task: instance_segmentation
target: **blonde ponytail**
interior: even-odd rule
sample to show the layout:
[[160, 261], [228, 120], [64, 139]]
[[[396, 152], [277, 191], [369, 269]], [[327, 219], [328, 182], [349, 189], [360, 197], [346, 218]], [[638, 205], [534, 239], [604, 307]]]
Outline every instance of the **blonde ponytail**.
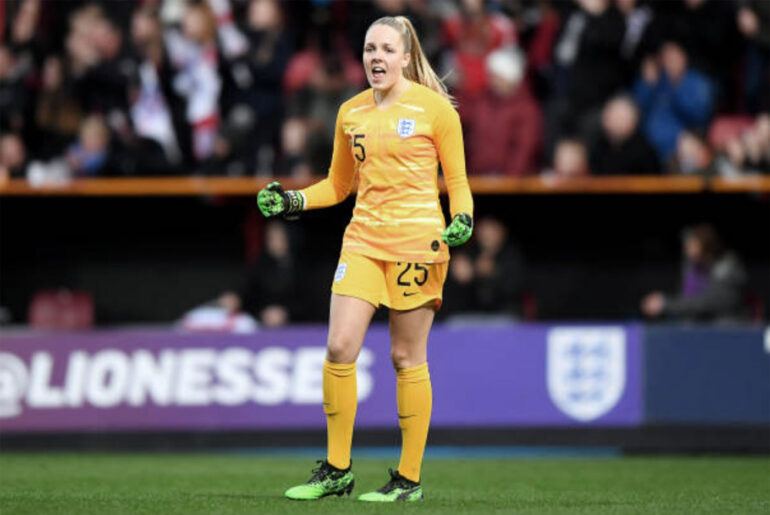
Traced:
[[404, 69], [404, 75], [407, 79], [425, 86], [446, 98], [454, 104], [454, 99], [448, 92], [444, 82], [438, 76], [432, 68], [428, 60], [423, 51], [415, 29], [410, 20], [403, 16], [388, 17], [378, 18], [370, 27], [379, 24], [389, 26], [396, 30], [401, 34], [405, 49], [405, 52], [409, 53], [410, 59], [409, 65]]

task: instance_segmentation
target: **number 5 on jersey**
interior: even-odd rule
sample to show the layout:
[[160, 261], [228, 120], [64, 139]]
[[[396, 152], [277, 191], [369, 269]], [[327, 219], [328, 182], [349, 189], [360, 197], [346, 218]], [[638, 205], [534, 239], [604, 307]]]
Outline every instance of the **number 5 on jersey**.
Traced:
[[354, 134], [353, 137], [353, 147], [355, 148], [354, 155], [356, 159], [360, 162], [364, 162], [366, 158], [366, 153], [365, 148], [362, 141], [366, 136], [362, 134]]

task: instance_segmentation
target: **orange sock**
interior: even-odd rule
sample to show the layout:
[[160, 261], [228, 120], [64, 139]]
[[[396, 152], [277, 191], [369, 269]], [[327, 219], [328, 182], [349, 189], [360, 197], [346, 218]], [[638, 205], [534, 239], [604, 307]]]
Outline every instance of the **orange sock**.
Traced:
[[355, 416], [357, 408], [357, 397], [356, 364], [342, 364], [332, 363], [326, 360], [323, 367], [323, 390], [324, 410], [327, 420], [327, 461], [333, 466], [339, 469], [347, 469], [350, 465], [350, 457]]
[[418, 366], [397, 371], [397, 399], [399, 423], [402, 433], [402, 446], [401, 455], [398, 471], [401, 475], [415, 482], [419, 482], [422, 461], [426, 444], [432, 408], [432, 391], [427, 363]]

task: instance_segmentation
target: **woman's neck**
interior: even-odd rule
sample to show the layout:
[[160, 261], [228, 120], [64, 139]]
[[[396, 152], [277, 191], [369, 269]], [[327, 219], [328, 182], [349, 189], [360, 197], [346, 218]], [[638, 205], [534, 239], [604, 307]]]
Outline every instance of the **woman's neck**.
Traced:
[[402, 76], [389, 90], [381, 91], [374, 90], [374, 97], [378, 107], [383, 108], [388, 107], [394, 103], [402, 93], [408, 89], [411, 83], [406, 77]]

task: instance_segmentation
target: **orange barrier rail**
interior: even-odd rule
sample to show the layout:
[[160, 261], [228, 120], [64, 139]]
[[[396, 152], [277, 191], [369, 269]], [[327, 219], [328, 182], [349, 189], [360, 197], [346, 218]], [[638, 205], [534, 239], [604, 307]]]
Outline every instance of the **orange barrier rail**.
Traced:
[[[475, 194], [687, 194], [708, 191], [728, 193], [770, 192], [770, 176], [743, 176], [736, 178], [721, 178], [705, 179], [701, 177], [677, 176], [626, 176], [562, 178], [543, 176], [529, 177], [470, 177], [470, 185]], [[73, 180], [59, 185], [36, 186], [23, 179], [12, 179], [0, 184], [0, 196], [169, 196], [220, 195], [243, 196], [253, 195], [273, 179], [267, 178], [190, 177], [131, 178], [93, 178]], [[320, 179], [320, 176], [302, 180], [287, 178], [280, 179], [285, 188], [294, 189], [306, 186]], [[445, 185], [440, 182], [441, 191], [445, 191]]]
[[578, 193], [606, 194], [621, 193], [696, 193], [704, 191], [705, 187], [704, 179], [697, 177], [674, 176], [668, 177], [635, 176], [585, 177], [567, 178], [552, 176], [536, 176], [532, 177], [471, 177], [470, 181], [472, 192], [480, 194], [545, 194]]
[[766, 175], [744, 175], [730, 178], [722, 177], [718, 177], [711, 180], [710, 189], [715, 192], [724, 193], [757, 192], [770, 192], [770, 176]]

